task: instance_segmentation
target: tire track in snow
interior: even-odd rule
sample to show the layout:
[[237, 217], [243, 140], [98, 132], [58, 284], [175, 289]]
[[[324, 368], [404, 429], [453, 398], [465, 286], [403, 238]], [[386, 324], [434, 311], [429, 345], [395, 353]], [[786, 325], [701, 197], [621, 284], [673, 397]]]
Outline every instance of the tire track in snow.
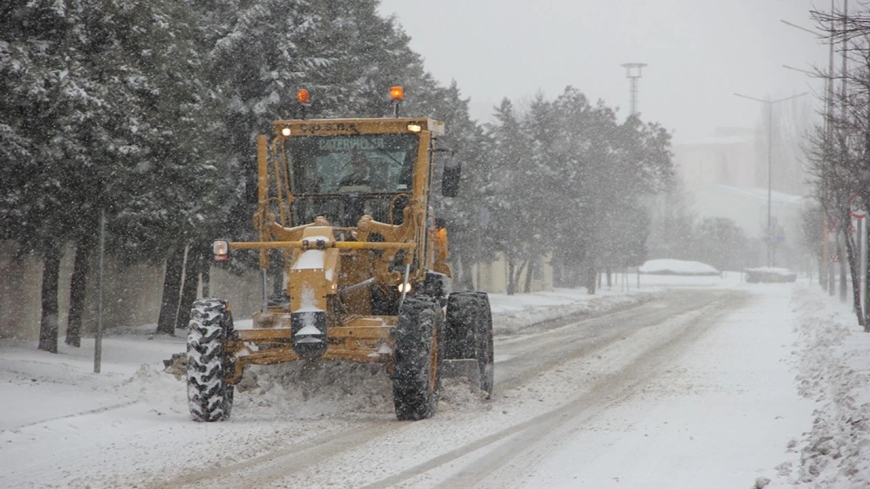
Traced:
[[[510, 359], [502, 363], [496, 371], [497, 379], [496, 394], [500, 393], [526, 383], [542, 373], [552, 369], [566, 361], [591, 354], [613, 344], [638, 330], [637, 322], [642, 322], [648, 326], [662, 322], [681, 314], [692, 314], [700, 307], [705, 307], [719, 297], [709, 297], [709, 292], [705, 291], [680, 298], [677, 312], [669, 308], [662, 308], [660, 303], [648, 304], [639, 307], [609, 315], [578, 321], [552, 329], [545, 335], [536, 335], [544, 340], [536, 343], [529, 341], [528, 336], [512, 338], [508, 344], [497, 343], [497, 347], [507, 350]], [[586, 326], [589, 330], [577, 331], [577, 326]], [[699, 294], [703, 297], [704, 302], [699, 305]], [[497, 348], [496, 355], [503, 355]], [[587, 332], [587, 336], [579, 337]]]
[[[697, 339], [707, 331], [732, 308], [747, 300], [746, 295], [730, 295], [705, 304], [701, 308], [681, 314], [680, 324], [664, 343], [646, 351], [628, 366], [601, 379], [586, 393], [555, 409], [450, 451], [385, 479], [363, 486], [364, 489], [386, 488], [407, 482], [485, 447], [504, 442], [437, 486], [446, 488], [461, 487], [504, 487], [517, 482], [528, 469], [531, 461], [546, 456], [546, 449], [541, 449], [539, 444], [561, 431], [565, 431], [565, 424], [577, 425], [592, 418], [631, 395], [656, 372], [651, 366], [671, 350], [683, 348]], [[585, 348], [580, 349], [558, 361], [549, 362], [546, 368], [551, 369], [559, 364], [574, 361], [611, 345], [622, 339], [622, 332]], [[546, 369], [542, 369], [522, 375], [523, 383]], [[693, 320], [699, 316], [705, 319], [701, 327], [694, 327]], [[672, 311], [665, 315], [665, 320], [673, 315]]]
[[725, 316], [747, 301], [748, 295], [733, 295], [709, 304], [680, 318], [682, 324], [662, 343], [646, 351], [628, 366], [604, 378], [594, 386], [592, 392], [574, 400], [531, 425], [519, 436], [511, 439], [441, 484], [442, 487], [515, 487], [522, 484], [522, 477], [538, 464], [575, 429], [633, 395], [660, 371], [657, 366], [695, 342], [715, 326]]
[[262, 487], [270, 482], [288, 477], [294, 473], [322, 462], [335, 454], [351, 449], [389, 432], [400, 429], [409, 423], [391, 422], [370, 422], [349, 431], [325, 434], [296, 445], [272, 451], [244, 461], [221, 467], [210, 466], [202, 470], [148, 486], [154, 489], [184, 488], [189, 486], [198, 487]]

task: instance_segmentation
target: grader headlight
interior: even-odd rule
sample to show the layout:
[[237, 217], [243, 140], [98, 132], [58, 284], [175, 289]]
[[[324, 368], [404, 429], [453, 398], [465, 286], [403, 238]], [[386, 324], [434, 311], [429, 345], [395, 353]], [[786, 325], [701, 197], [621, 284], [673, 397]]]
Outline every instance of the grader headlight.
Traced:
[[422, 131], [422, 126], [419, 124], [411, 123], [407, 125], [407, 130], [410, 132], [414, 133], [418, 133]]
[[285, 127], [281, 130], [281, 134], [285, 137], [289, 137], [291, 134], [291, 130], [289, 127]]
[[402, 283], [397, 286], [399, 292], [402, 293], [406, 294], [410, 293], [412, 288], [411, 283]]
[[213, 244], [213, 253], [215, 261], [228, 261], [229, 255], [229, 246], [227, 241], [221, 240], [216, 240]]

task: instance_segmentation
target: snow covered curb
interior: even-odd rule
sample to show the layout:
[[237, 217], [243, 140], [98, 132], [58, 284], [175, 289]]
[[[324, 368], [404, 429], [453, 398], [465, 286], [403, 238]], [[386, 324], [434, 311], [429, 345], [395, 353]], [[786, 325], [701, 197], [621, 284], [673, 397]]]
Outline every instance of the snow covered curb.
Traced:
[[788, 476], [788, 484], [797, 487], [870, 487], [870, 431], [867, 426], [870, 413], [870, 334], [866, 333], [857, 325], [848, 305], [838, 303], [835, 298], [829, 297], [817, 286], [796, 286], [793, 302], [799, 318], [795, 328], [803, 343], [799, 363], [798, 387], [802, 395], [814, 400], [818, 403], [812, 428], [800, 443], [800, 467], [782, 466], [780, 473]]

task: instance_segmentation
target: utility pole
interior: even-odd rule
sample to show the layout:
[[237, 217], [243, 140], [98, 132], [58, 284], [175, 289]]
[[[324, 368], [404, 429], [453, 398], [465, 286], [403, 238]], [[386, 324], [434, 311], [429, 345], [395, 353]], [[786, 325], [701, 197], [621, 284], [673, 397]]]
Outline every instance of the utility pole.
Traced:
[[[846, 145], [843, 134], [844, 129], [848, 115], [847, 108], [847, 93], [848, 88], [847, 75], [848, 39], [847, 27], [848, 5], [848, 0], [843, 0], [842, 41], [841, 96], [841, 110], [840, 135], [838, 138], [840, 142], [841, 158], [841, 164], [845, 166], [847, 157]], [[839, 295], [841, 302], [846, 302], [848, 289], [847, 280], [846, 252], [839, 253], [840, 262]], [[841, 228], [843, 240], [842, 247], [838, 245], [838, 249], [843, 250], [849, 244], [845, 241], [851, 239], [849, 233], [851, 222], [844, 222], [848, 219], [841, 216]]]
[[808, 91], [800, 94], [775, 100], [765, 99], [760, 99], [736, 93], [733, 95], [743, 98], [767, 104], [768, 110], [768, 160], [767, 225], [767, 234], [766, 238], [767, 244], [767, 267], [774, 266], [775, 257], [773, 248], [774, 234], [774, 230], [772, 224], [772, 213], [771, 209], [772, 193], [772, 151], [773, 119], [773, 105], [775, 104], [807, 95]]
[[630, 115], [637, 115], [638, 81], [642, 75], [642, 68], [648, 65], [644, 63], [626, 63], [621, 65], [622, 67], [626, 68], [626, 76], [630, 81]]
[[[833, 166], [833, 125], [834, 103], [834, 66], [835, 52], [834, 48], [835, 28], [834, 20], [835, 0], [831, 0], [831, 12], [829, 46], [829, 64], [827, 76], [825, 119], [825, 146], [824, 157], [828, 172]], [[834, 226], [833, 221], [829, 224], [827, 209], [829, 202], [822, 202], [824, 229], [823, 240], [824, 283], [824, 287], [831, 297], [835, 292], [835, 267], [831, 257], [836, 251], [836, 244], [830, 242], [830, 228]], [[831, 244], [835, 244], [833, 251], [828, 248]], [[828, 201], [830, 196], [825, 193], [824, 197]], [[827, 185], [824, 181], [822, 185]]]

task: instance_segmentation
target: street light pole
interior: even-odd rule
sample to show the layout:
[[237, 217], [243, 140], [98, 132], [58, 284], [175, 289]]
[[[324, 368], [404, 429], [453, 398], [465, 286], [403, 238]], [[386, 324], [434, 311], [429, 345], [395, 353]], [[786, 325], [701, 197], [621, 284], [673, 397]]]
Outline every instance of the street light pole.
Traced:
[[795, 95], [775, 100], [765, 99], [761, 99], [744, 95], [738, 93], [734, 93], [735, 96], [767, 104], [769, 121], [768, 126], [768, 181], [767, 210], [767, 266], [772, 267], [772, 243], [773, 239], [772, 218], [771, 204], [772, 198], [772, 136], [773, 122], [772, 111], [774, 104], [790, 100], [807, 95], [808, 91], [800, 94]]

